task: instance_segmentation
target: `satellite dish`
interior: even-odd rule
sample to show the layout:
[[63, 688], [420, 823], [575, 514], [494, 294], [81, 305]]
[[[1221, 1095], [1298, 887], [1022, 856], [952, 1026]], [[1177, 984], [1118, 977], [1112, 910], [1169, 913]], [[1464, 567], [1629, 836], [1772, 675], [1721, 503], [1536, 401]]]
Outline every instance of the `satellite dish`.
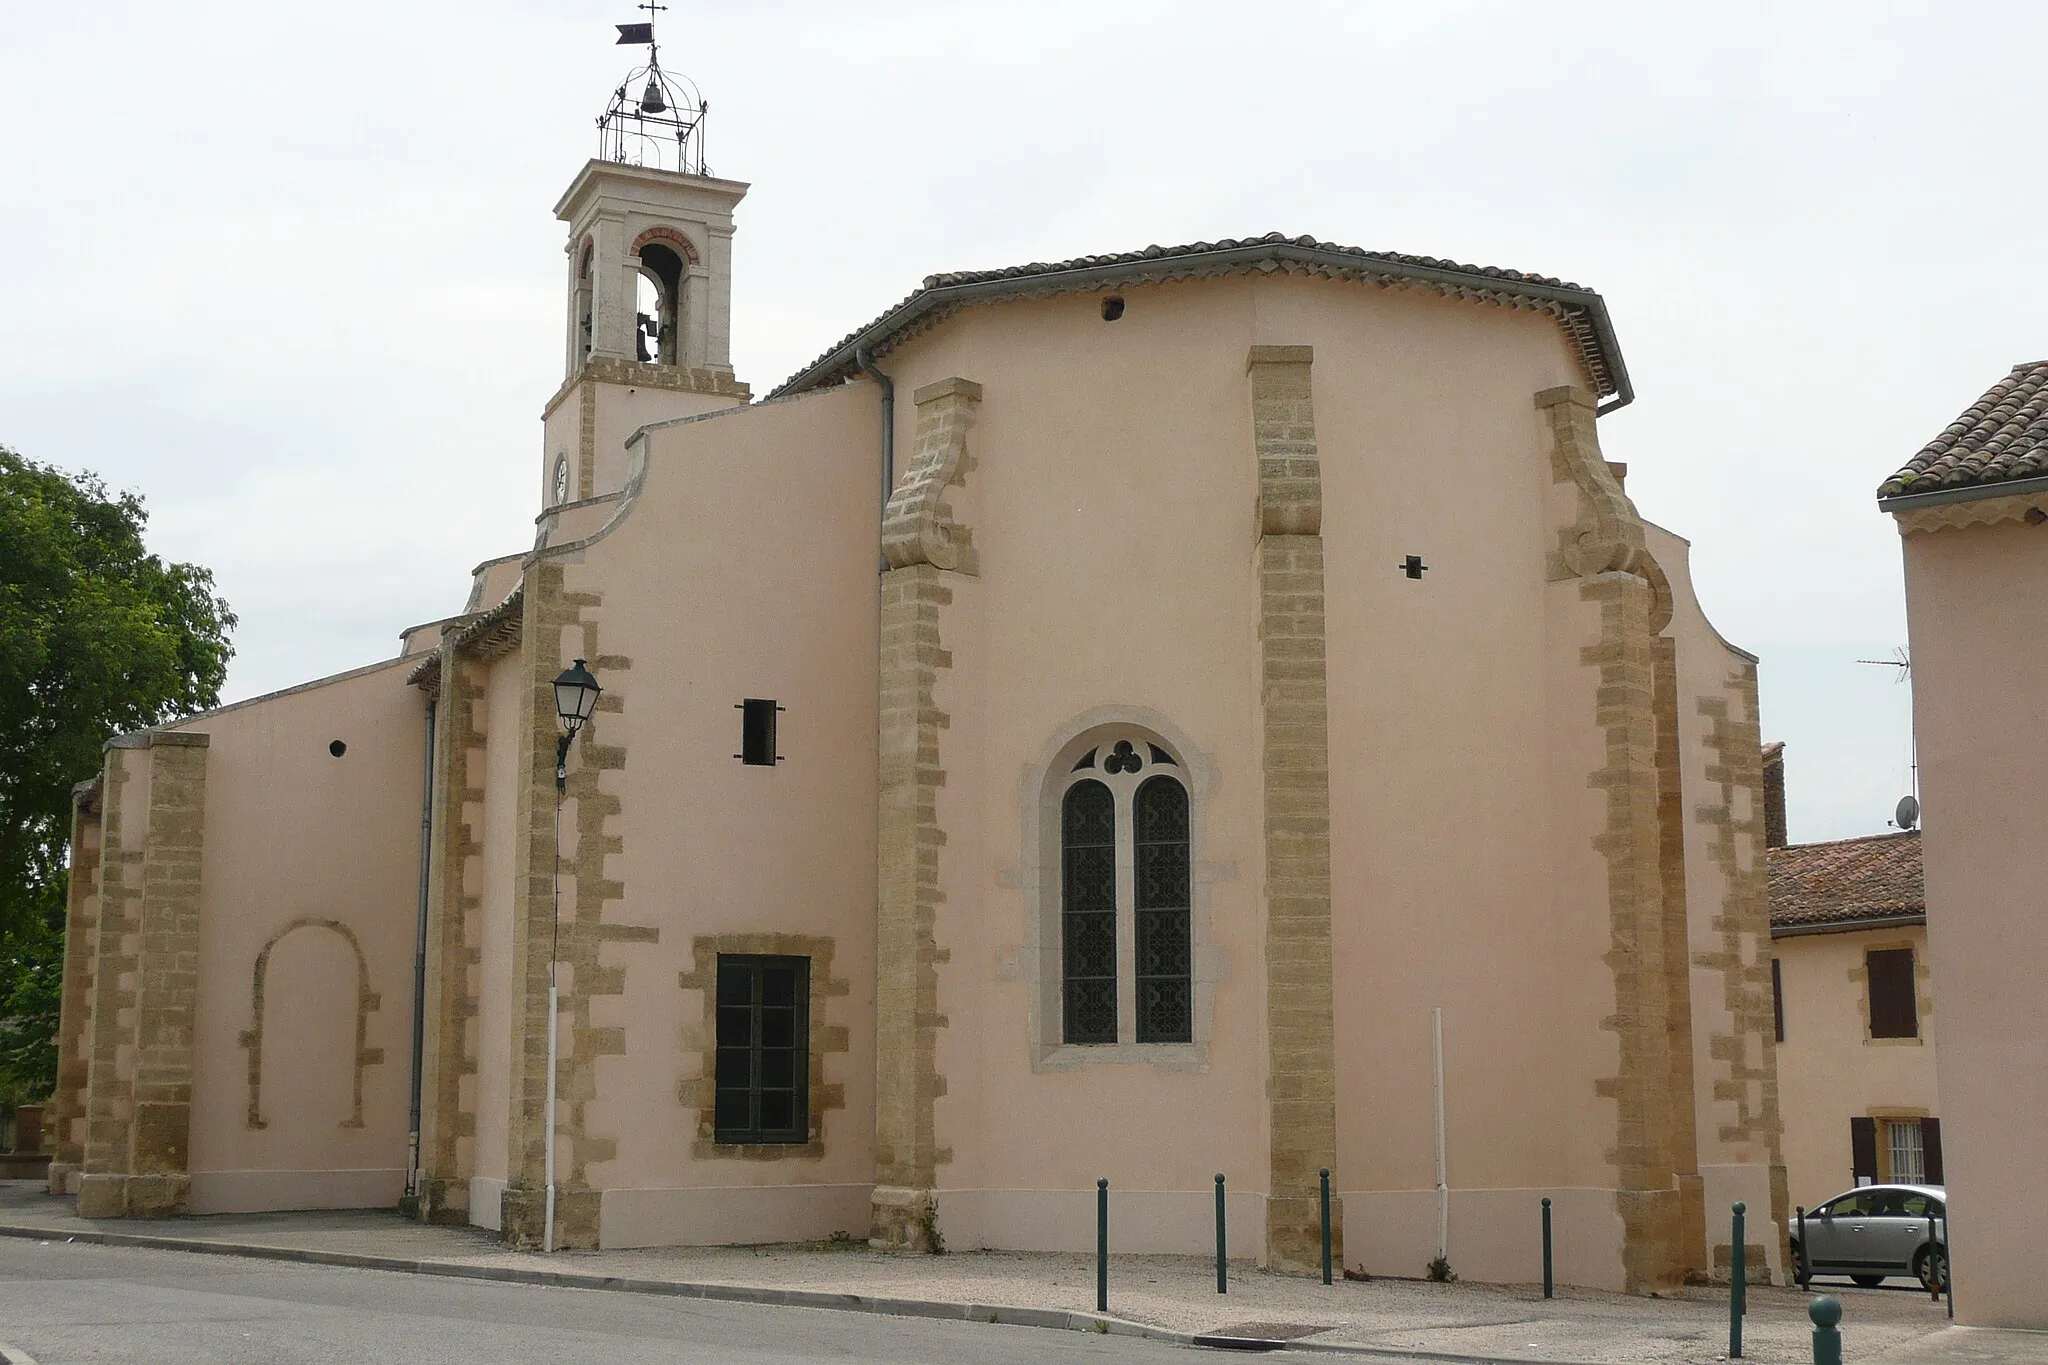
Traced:
[[1920, 804], [1916, 798], [1910, 794], [1901, 798], [1896, 807], [1894, 823], [1900, 830], [1911, 830], [1916, 827], [1920, 814]]

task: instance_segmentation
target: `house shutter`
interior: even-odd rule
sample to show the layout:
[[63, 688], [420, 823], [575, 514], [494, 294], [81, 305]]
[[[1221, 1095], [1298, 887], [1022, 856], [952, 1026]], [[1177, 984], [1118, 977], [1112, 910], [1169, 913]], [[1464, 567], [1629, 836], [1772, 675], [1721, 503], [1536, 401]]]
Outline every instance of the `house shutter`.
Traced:
[[1866, 955], [1870, 1036], [1874, 1038], [1913, 1038], [1918, 1036], [1916, 990], [1913, 949], [1870, 950]]
[[1924, 1180], [1928, 1185], [1945, 1185], [1940, 1136], [1940, 1123], [1938, 1119], [1930, 1117], [1920, 1120], [1923, 1150]]
[[1855, 1117], [1851, 1119], [1852, 1141], [1852, 1173], [1857, 1183], [1874, 1182], [1878, 1179], [1876, 1120], [1868, 1117]]

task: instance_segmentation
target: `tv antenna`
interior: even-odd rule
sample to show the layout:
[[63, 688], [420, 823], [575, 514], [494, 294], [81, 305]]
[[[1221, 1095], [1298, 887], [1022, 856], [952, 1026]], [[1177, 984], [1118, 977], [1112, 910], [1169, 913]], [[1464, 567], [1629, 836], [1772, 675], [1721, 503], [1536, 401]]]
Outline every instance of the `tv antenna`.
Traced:
[[1860, 664], [1894, 668], [1898, 670], [1894, 679], [1894, 683], [1903, 683], [1909, 679], [1911, 672], [1911, 663], [1908, 648], [1901, 646], [1894, 649], [1892, 658], [1880, 660], [1859, 659], [1854, 662]]
[[[1909, 722], [1908, 747], [1909, 793], [1900, 799], [1888, 824], [1902, 831], [1917, 829], [1921, 814], [1921, 805], [1917, 795], [1917, 750]], [[1909, 682], [1911, 675], [1911, 663], [1909, 650], [1904, 646], [1894, 648], [1892, 658], [1880, 660], [1858, 659], [1855, 663], [1896, 669], [1895, 683]]]

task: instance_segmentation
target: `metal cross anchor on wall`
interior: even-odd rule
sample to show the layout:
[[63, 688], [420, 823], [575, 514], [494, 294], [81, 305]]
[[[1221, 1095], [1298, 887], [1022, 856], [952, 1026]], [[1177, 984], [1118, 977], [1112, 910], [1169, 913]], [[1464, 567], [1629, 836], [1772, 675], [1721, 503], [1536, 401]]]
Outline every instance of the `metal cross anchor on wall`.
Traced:
[[1405, 557], [1404, 561], [1397, 566], [1410, 580], [1420, 580], [1428, 567], [1419, 556], [1411, 554]]

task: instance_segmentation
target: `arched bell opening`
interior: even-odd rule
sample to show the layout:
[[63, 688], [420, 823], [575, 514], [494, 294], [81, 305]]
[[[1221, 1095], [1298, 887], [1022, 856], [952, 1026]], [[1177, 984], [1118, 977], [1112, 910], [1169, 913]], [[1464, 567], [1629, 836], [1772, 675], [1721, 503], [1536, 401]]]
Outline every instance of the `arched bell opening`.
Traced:
[[679, 364], [681, 303], [686, 263], [670, 246], [652, 241], [639, 249], [640, 268], [636, 304], [635, 349], [637, 360], [671, 366]]
[[593, 275], [594, 245], [586, 239], [575, 259], [571, 315], [572, 335], [572, 366], [581, 364], [590, 354], [594, 340], [594, 282]]

